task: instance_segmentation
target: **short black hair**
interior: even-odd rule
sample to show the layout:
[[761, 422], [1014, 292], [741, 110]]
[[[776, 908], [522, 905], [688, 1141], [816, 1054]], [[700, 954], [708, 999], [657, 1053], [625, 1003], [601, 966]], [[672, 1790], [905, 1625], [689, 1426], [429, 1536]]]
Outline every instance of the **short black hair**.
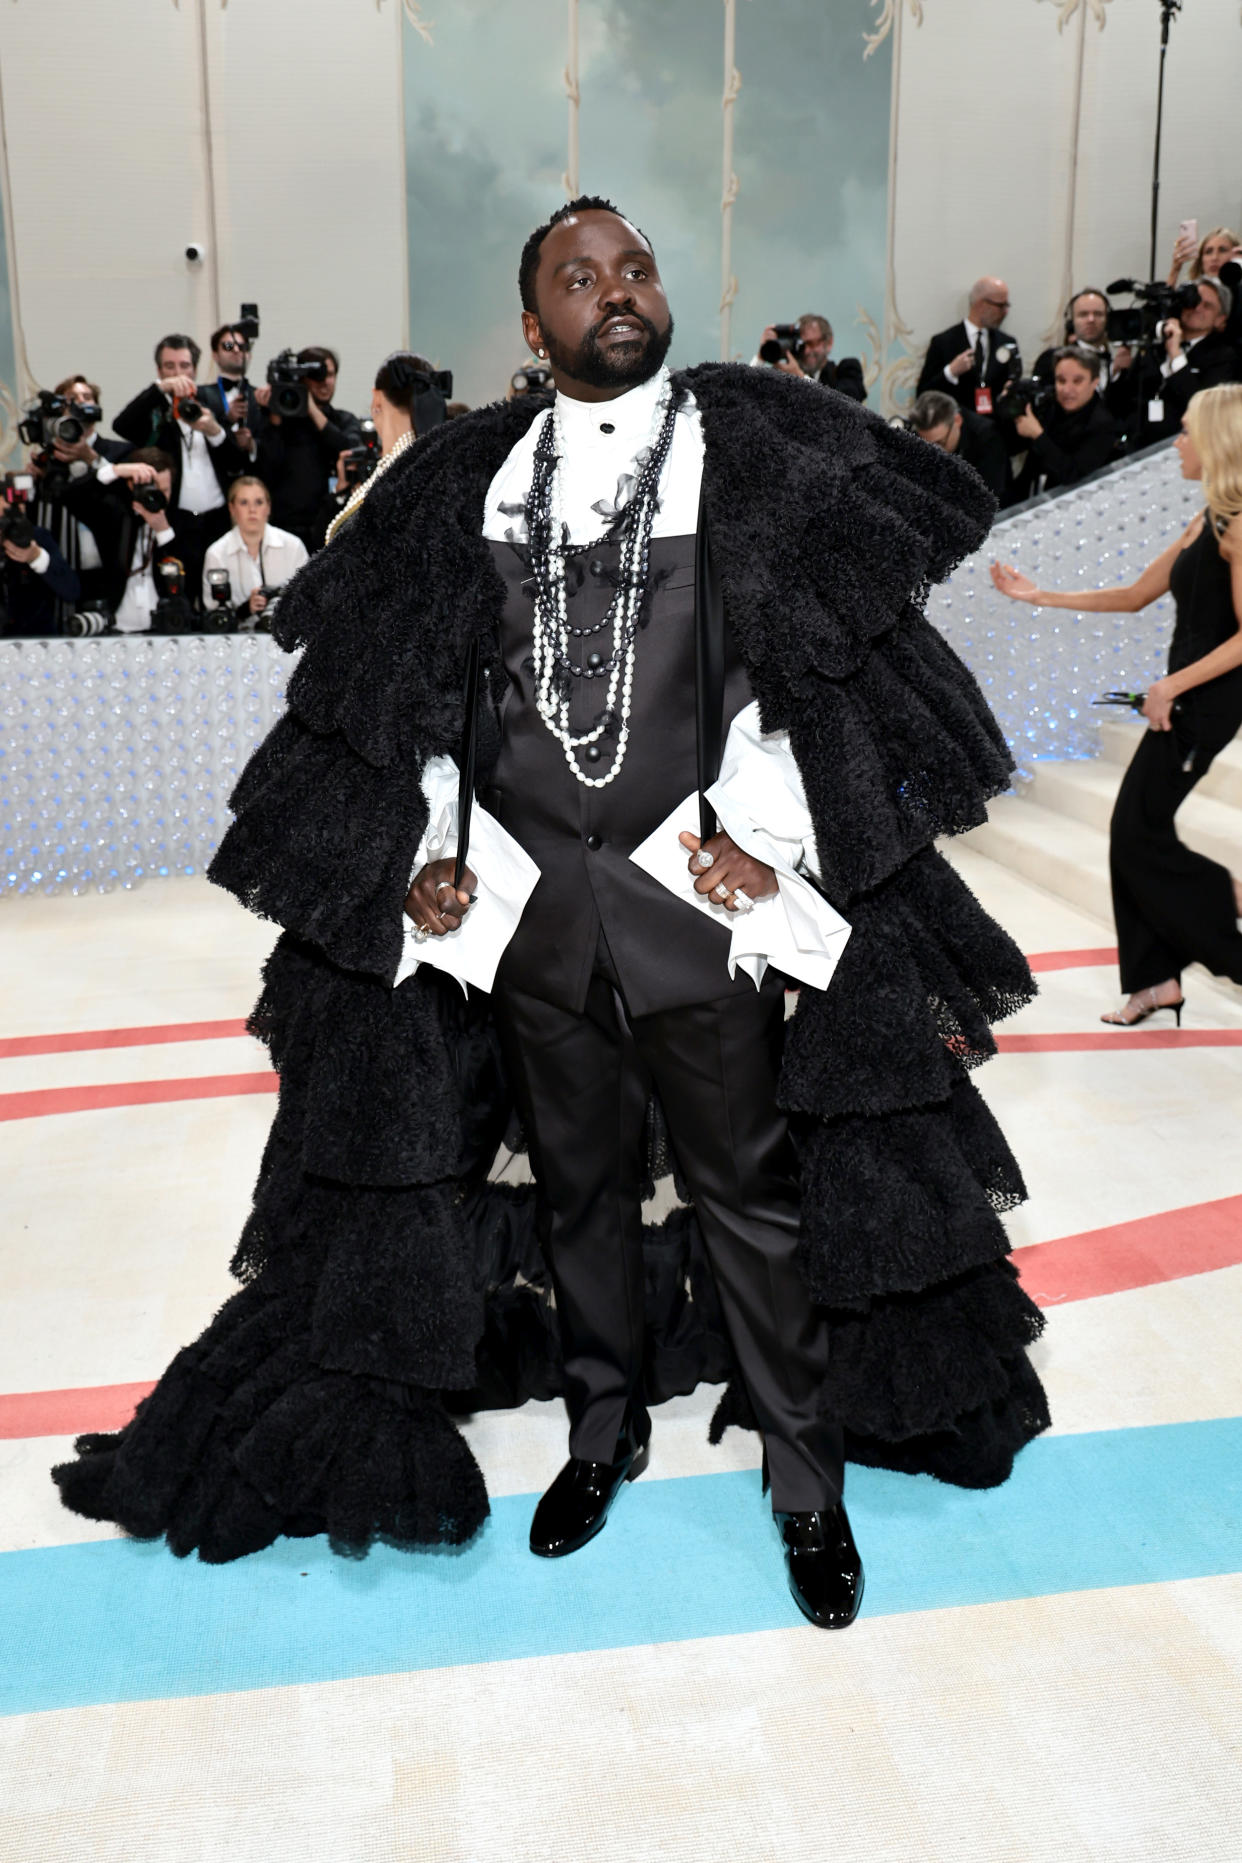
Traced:
[[201, 355], [200, 347], [189, 334], [173, 333], [160, 338], [155, 347], [154, 358], [158, 370], [163, 351], [169, 348], [190, 350], [193, 369], [197, 373]]
[[391, 353], [380, 366], [373, 385], [395, 408], [410, 412], [415, 395], [423, 389], [436, 373], [431, 362], [417, 353], [403, 350]]
[[1056, 364], [1069, 359], [1087, 371], [1097, 381], [1101, 373], [1101, 358], [1098, 352], [1084, 346], [1068, 344], [1056, 348], [1053, 353], [1054, 372]]
[[309, 345], [302, 348], [298, 351], [297, 358], [299, 362], [317, 361], [330, 362], [334, 371], [339, 373], [340, 363], [339, 355], [331, 348], [321, 345]]
[[209, 340], [209, 348], [214, 353], [222, 339], [227, 335], [241, 336], [248, 349], [252, 347], [251, 341], [245, 334], [237, 323], [226, 323], [213, 332]]
[[[527, 239], [521, 253], [518, 278], [520, 298], [523, 310], [536, 312], [535, 281], [542, 243], [553, 228], [576, 213], [588, 211], [608, 212], [621, 219], [628, 219], [613, 202], [603, 197], [584, 195], [565, 203], [552, 214], [548, 221], [534, 230]], [[635, 230], [646, 240], [647, 236], [637, 226]]]

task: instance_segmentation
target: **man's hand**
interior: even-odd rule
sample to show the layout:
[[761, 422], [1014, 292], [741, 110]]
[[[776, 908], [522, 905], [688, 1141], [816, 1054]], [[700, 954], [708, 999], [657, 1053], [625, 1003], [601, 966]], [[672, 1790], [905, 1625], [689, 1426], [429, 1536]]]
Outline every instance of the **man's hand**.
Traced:
[[210, 409], [204, 407], [203, 412], [198, 419], [188, 423], [192, 431], [201, 432], [207, 437], [215, 437], [223, 432], [221, 425]]
[[261, 589], [256, 588], [251, 594], [248, 601], [249, 611], [253, 614], [261, 613], [266, 607], [268, 603], [268, 598]]
[[415, 877], [404, 903], [404, 910], [418, 928], [427, 930], [431, 935], [442, 936], [459, 928], [469, 908], [477, 879], [468, 867], [464, 870], [462, 889], [454, 890], [453, 883], [455, 860], [443, 859], [425, 865]]
[[1166, 678], [1155, 682], [1148, 690], [1142, 709], [1142, 714], [1147, 720], [1150, 729], [1158, 731], [1171, 731], [1171, 711], [1177, 694], [1169, 690], [1169, 683]]
[[310, 418], [318, 430], [322, 431], [328, 424], [327, 418], [315, 395], [308, 388], [307, 401], [307, 411]]
[[41, 547], [38, 543], [34, 542], [27, 546], [18, 546], [10, 538], [6, 538], [3, 545], [6, 556], [12, 561], [23, 564], [31, 564], [41, 554]]
[[1183, 333], [1180, 321], [1174, 317], [1165, 321], [1163, 332], [1163, 340], [1167, 356], [1171, 359], [1178, 357], [1183, 353]]
[[1043, 426], [1029, 404], [1014, 422], [1016, 432], [1024, 438], [1033, 440], [1041, 436], [1044, 431]]
[[1132, 350], [1126, 345], [1122, 345], [1113, 351], [1111, 359], [1111, 372], [1114, 377], [1129, 368], [1132, 362]]
[[132, 506], [136, 514], [143, 519], [155, 535], [169, 527], [169, 519], [167, 507], [163, 506], [157, 511], [153, 512], [135, 501]]
[[955, 377], [959, 378], [975, 366], [975, 354], [973, 349], [967, 347], [947, 364], [948, 371]]
[[266, 409], [270, 403], [272, 391], [270, 384], [265, 383], [254, 389], [254, 397], [257, 404]]
[[156, 483], [156, 470], [150, 464], [139, 462], [122, 462], [115, 465], [113, 469], [117, 478], [136, 484]]
[[229, 418], [240, 423], [244, 423], [247, 416], [247, 399], [244, 393], [239, 391], [228, 398], [227, 406]]
[[99, 457], [86, 439], [82, 439], [76, 442], [54, 441], [52, 451], [57, 460], [66, 463], [80, 462], [90, 465], [95, 463]]
[[154, 385], [161, 393], [179, 399], [193, 399], [196, 393], [196, 385], [191, 377], [180, 375], [158, 378]]
[[[695, 891], [710, 896], [712, 903], [734, 912], [738, 910], [735, 894], [743, 890], [752, 901], [775, 894], [778, 890], [776, 873], [772, 867], [745, 854], [727, 834], [720, 832], [705, 842], [689, 831], [679, 834], [680, 844], [692, 854], [687, 866], [695, 878]], [[710, 867], [704, 868], [699, 858], [700, 851], [713, 857]]]

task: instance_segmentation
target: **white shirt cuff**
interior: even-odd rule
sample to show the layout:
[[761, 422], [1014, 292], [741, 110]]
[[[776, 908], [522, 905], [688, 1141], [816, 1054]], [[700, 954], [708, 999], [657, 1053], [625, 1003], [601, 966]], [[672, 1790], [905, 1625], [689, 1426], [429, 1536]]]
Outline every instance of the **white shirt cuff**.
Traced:
[[171, 527], [166, 527], [154, 534], [156, 544], [162, 547], [175, 539], [175, 530]]
[[209, 447], [215, 448], [222, 444], [227, 437], [226, 430], [222, 426], [214, 435], [209, 433], [203, 434]]
[[1187, 358], [1184, 352], [1172, 358], [1167, 358], [1161, 365], [1161, 374], [1166, 378], [1187, 366]]
[[116, 482], [119, 476], [116, 472], [112, 463], [101, 457], [95, 469], [97, 483], [106, 486]]
[[46, 549], [41, 548], [38, 554], [28, 565], [34, 573], [41, 576], [45, 574], [50, 566], [50, 557]]

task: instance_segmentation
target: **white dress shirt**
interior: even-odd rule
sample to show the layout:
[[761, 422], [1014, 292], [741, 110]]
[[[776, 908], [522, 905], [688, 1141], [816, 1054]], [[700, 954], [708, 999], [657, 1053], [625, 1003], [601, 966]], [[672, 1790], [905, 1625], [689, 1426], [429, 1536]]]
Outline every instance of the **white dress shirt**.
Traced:
[[175, 534], [171, 526], [153, 533], [144, 520], [137, 525], [129, 575], [122, 598], [115, 615], [115, 625], [120, 632], [150, 631], [151, 618], [159, 599], [152, 565], [155, 551], [173, 540]]
[[[733, 933], [724, 961], [731, 976], [741, 966], [759, 986], [769, 959], [803, 980], [824, 987], [848, 936], [848, 927], [800, 874], [816, 871], [817, 859], [809, 811], [786, 731], [762, 734], [754, 702], [731, 723], [719, 778], [710, 795], [722, 827], [743, 850], [776, 869], [778, 893], [748, 914], [728, 912], [722, 919]], [[603, 536], [617, 508], [629, 500], [635, 453], [651, 441], [655, 408], [668, 371], [610, 401], [590, 402], [560, 396], [565, 452], [560, 500], [571, 543], [582, 547]], [[476, 800], [471, 819], [469, 863], [478, 880], [475, 900], [458, 931], [417, 943], [408, 920], [397, 985], [424, 961], [487, 990], [540, 873], [535, 864]], [[691, 394], [678, 408], [653, 526], [655, 536], [687, 536], [696, 533], [704, 457], [701, 419]], [[539, 440], [551, 409], [541, 412], [511, 451], [484, 496], [483, 535], [492, 541], [526, 540], [525, 510]], [[692, 905], [720, 916], [725, 910], [694, 894], [687, 853], [676, 838], [681, 829], [698, 832], [698, 797], [692, 793], [630, 858]], [[437, 757], [423, 773], [430, 819], [411, 871], [456, 852], [457, 768], [450, 757]]]
[[240, 606], [259, 586], [282, 587], [309, 560], [306, 546], [298, 536], [269, 524], [265, 528], [256, 559], [252, 556], [236, 525], [205, 552], [202, 591], [204, 607], [213, 607], [207, 575], [208, 570], [226, 569], [229, 573], [231, 602], [234, 607]]
[[227, 435], [221, 427], [215, 435], [206, 435], [179, 418], [176, 423], [181, 448], [182, 468], [177, 507], [196, 516], [220, 508], [227, 502], [211, 461], [210, 450], [222, 445]]

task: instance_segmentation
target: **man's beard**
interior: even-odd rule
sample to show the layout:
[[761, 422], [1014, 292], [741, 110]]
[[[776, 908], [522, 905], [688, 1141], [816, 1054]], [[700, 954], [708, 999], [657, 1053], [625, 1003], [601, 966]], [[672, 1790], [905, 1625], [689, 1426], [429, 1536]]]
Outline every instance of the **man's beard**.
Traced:
[[543, 331], [544, 344], [552, 363], [568, 378], [587, 386], [625, 390], [641, 385], [657, 373], [667, 356], [674, 330], [672, 317], [662, 332], [651, 320], [636, 312], [625, 315], [645, 331], [647, 340], [644, 344], [632, 343], [617, 346], [616, 350], [605, 350], [598, 344], [598, 334], [604, 323], [613, 321], [618, 313], [613, 313], [590, 331], [577, 349], [572, 349]]

